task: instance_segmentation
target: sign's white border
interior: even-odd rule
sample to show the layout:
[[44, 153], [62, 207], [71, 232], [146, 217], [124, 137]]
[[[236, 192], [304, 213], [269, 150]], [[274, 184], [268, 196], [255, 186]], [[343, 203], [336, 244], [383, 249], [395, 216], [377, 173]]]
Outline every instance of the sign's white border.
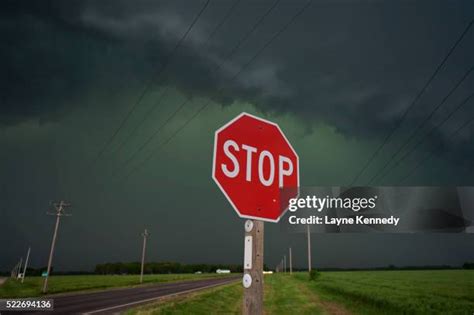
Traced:
[[218, 134], [239, 119], [244, 116], [248, 116], [261, 121], [272, 125], [276, 127], [287, 143], [295, 155], [297, 159], [297, 186], [298, 192], [296, 197], [300, 196], [299, 195], [300, 177], [299, 169], [300, 164], [298, 155], [279, 126], [278, 124], [245, 112], [243, 112], [237, 116], [220, 128], [215, 132], [214, 141], [213, 159], [212, 172], [212, 177], [215, 182], [223, 193], [238, 215], [239, 217], [249, 219], [259, 220], [269, 222], [278, 223], [282, 217], [287, 213], [288, 207], [282, 212], [278, 219], [274, 220], [270, 219], [252, 216], [243, 215], [239, 212], [237, 208], [221, 185], [217, 179], [215, 175], [216, 160], [217, 142]]

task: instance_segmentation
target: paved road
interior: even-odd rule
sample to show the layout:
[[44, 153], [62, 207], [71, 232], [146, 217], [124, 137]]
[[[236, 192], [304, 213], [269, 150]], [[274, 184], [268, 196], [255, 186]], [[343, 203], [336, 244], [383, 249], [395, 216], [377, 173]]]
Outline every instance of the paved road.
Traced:
[[116, 289], [106, 291], [68, 295], [54, 297], [54, 312], [41, 312], [33, 313], [29, 312], [28, 314], [40, 314], [44, 315], [57, 314], [117, 314], [133, 307], [144, 304], [156, 301], [164, 297], [180, 293], [185, 293], [234, 282], [241, 278], [238, 276], [233, 277], [218, 278], [188, 281], [160, 284], [132, 288]]

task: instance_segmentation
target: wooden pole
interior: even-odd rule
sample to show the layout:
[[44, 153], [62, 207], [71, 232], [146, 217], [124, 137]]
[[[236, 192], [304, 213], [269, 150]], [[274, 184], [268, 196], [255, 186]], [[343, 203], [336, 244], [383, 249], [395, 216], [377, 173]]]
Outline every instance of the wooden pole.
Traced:
[[292, 273], [292, 250], [290, 246], [289, 251], [289, 264], [290, 276]]
[[147, 238], [149, 234], [147, 230], [148, 229], [145, 229], [142, 235], [143, 237], [143, 244], [142, 251], [141, 266], [140, 283], [143, 283], [143, 279], [144, 267], [145, 258], [146, 248]]
[[14, 267], [12, 273], [12, 278], [16, 278], [18, 266], [18, 261], [17, 263]]
[[18, 276], [21, 276], [21, 270], [23, 261], [23, 257], [21, 257], [20, 260], [18, 269], [16, 277], [18, 280]]
[[307, 225], [307, 242], [308, 260], [308, 272], [312, 271], [311, 270], [311, 242], [310, 231], [310, 227], [311, 226]]
[[70, 206], [70, 204], [63, 202], [65, 201], [60, 201], [59, 204], [55, 204], [56, 212], [57, 213], [47, 213], [50, 215], [56, 215], [56, 222], [52, 241], [51, 245], [46, 274], [43, 285], [43, 293], [47, 293], [48, 285], [48, 281], [50, 274], [51, 266], [57, 237], [58, 229], [60, 221], [61, 216], [63, 216], [68, 215], [64, 213], [65, 206], [66, 207]]
[[[247, 243], [251, 236], [251, 264], [250, 268], [246, 268], [246, 264], [244, 262], [244, 287], [243, 314], [246, 315], [258, 315], [263, 314], [263, 265], [264, 243], [264, 222], [256, 220], [249, 220], [246, 222], [245, 237]], [[248, 221], [252, 221], [252, 229], [248, 228], [250, 224]], [[250, 286], [249, 283], [249, 276], [250, 278]]]
[[43, 293], [47, 293], [48, 284], [48, 280], [50, 272], [54, 250], [57, 236], [58, 226], [59, 228], [60, 217], [61, 216], [57, 215], [53, 237], [50, 249], [50, 251], [47, 268], [46, 275], [43, 286]]
[[29, 259], [30, 253], [31, 248], [29, 247], [28, 249], [26, 258], [24, 267], [24, 271], [23, 271], [21, 283], [23, 283], [25, 278], [27, 267]]

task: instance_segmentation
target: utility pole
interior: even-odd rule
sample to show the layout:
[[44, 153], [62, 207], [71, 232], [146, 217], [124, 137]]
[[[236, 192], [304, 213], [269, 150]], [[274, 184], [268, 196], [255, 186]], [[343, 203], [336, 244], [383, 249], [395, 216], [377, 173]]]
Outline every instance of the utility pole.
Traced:
[[308, 272], [312, 271], [311, 270], [311, 240], [310, 231], [310, 227], [311, 226], [307, 225], [307, 242], [308, 260]]
[[16, 269], [18, 265], [18, 263], [16, 263], [12, 270], [11, 274], [11, 278], [15, 278]]
[[13, 268], [11, 272], [11, 278], [16, 278], [17, 271], [18, 267], [18, 262]]
[[23, 261], [23, 257], [21, 257], [19, 263], [16, 275], [16, 279], [18, 279], [18, 276], [21, 275], [21, 269]]
[[21, 257], [20, 260], [15, 266], [13, 270], [12, 276], [14, 279], [18, 279], [18, 275], [21, 271], [22, 259]]
[[142, 255], [141, 264], [141, 268], [140, 283], [143, 283], [143, 279], [144, 267], [145, 256], [146, 248], [147, 238], [149, 235], [149, 234], [146, 228], [142, 234], [143, 238]]
[[292, 250], [290, 246], [289, 251], [289, 264], [290, 276], [292, 273]]
[[54, 213], [46, 213], [49, 215], [55, 215], [56, 217], [55, 229], [54, 230], [53, 237], [51, 245], [46, 274], [44, 281], [43, 289], [43, 293], [47, 293], [48, 285], [48, 281], [50, 273], [52, 261], [57, 235], [60, 219], [63, 216], [71, 216], [70, 214], [66, 214], [65, 212], [65, 208], [70, 206], [70, 204], [65, 202], [61, 200], [59, 203], [55, 203], [54, 205], [56, 212]]
[[264, 248], [264, 222], [257, 220], [246, 220], [245, 225], [245, 237], [244, 260], [244, 275], [243, 279], [244, 293], [243, 306], [242, 313], [245, 315], [259, 315], [263, 314], [263, 270]]
[[24, 271], [23, 271], [21, 283], [23, 283], [25, 278], [27, 267], [29, 259], [29, 258], [31, 247], [28, 248], [28, 249], [26, 258], [24, 267]]
[[283, 259], [284, 263], [284, 271], [286, 274], [287, 270], [286, 256], [285, 254]]

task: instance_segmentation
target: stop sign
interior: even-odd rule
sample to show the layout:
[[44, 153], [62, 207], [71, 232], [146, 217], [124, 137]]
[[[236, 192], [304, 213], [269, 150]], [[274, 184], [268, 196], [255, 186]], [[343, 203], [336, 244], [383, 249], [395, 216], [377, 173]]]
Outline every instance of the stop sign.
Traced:
[[213, 178], [240, 217], [244, 218], [255, 219], [272, 222], [278, 222], [288, 208], [289, 199], [298, 196], [299, 176], [299, 161], [298, 156], [277, 124], [271, 122], [246, 113], [242, 113], [225, 125], [216, 131], [214, 142], [214, 154], [212, 174]]

